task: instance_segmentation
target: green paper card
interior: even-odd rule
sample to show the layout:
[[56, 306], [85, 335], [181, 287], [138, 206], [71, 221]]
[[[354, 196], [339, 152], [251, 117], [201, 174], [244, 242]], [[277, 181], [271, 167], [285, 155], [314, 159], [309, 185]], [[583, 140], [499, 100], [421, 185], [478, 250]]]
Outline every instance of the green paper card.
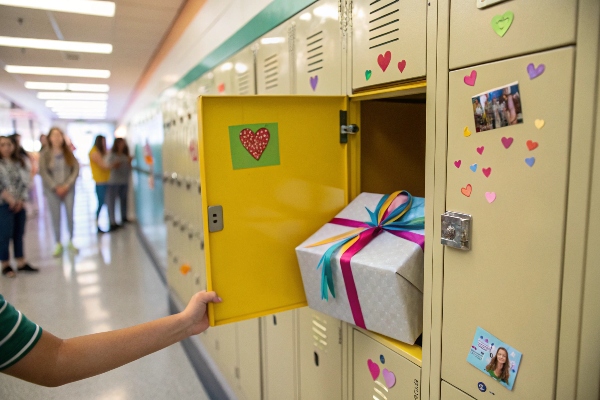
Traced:
[[280, 165], [278, 130], [278, 123], [263, 123], [261, 124], [251, 124], [231, 126], [229, 128], [230, 145], [233, 169], [241, 169]]

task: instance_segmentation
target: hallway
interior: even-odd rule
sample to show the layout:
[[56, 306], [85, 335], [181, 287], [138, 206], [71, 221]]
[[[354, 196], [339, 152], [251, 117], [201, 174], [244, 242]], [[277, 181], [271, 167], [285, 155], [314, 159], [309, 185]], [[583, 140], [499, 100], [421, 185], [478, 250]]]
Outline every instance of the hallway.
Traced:
[[[75, 237], [73, 242], [81, 251], [76, 255], [65, 252], [62, 258], [56, 259], [51, 256], [54, 245], [52, 238], [50, 216], [42, 203], [38, 215], [29, 215], [26, 230], [26, 255], [33, 266], [40, 268], [40, 274], [21, 273], [14, 279], [0, 278], [0, 293], [29, 318], [54, 335], [64, 338], [123, 328], [168, 315], [167, 290], [138, 239], [135, 226], [129, 225], [111, 234], [97, 235], [94, 217], [96, 203], [93, 183], [88, 168], [82, 168], [81, 176], [77, 182], [75, 208]], [[166, 349], [106, 374], [57, 388], [43, 388], [0, 374], [0, 399], [88, 399], [92, 400], [167, 399], [208, 399], [181, 346], [177, 344]], [[108, 223], [105, 209], [101, 216], [101, 226], [106, 227]]]

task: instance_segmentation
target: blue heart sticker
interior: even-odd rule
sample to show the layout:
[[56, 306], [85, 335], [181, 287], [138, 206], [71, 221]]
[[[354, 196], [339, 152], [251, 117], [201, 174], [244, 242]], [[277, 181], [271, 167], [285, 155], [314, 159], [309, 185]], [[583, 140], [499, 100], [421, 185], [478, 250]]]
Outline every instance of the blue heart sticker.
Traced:
[[534, 165], [535, 161], [535, 157], [529, 157], [531, 158], [526, 158], [525, 161], [528, 166], [532, 167]]
[[470, 166], [470, 170], [473, 172], [476, 172], [478, 166], [475, 162], [475, 164], [473, 164]]

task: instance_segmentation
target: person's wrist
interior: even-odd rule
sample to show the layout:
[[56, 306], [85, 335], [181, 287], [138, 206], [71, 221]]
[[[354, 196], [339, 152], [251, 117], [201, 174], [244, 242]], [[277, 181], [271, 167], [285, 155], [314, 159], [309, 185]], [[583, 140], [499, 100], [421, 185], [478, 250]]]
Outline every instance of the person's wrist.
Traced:
[[194, 334], [193, 330], [194, 326], [194, 322], [193, 318], [186, 313], [186, 310], [185, 310], [175, 315], [177, 319], [177, 326], [180, 327], [181, 335], [180, 340], [186, 339]]

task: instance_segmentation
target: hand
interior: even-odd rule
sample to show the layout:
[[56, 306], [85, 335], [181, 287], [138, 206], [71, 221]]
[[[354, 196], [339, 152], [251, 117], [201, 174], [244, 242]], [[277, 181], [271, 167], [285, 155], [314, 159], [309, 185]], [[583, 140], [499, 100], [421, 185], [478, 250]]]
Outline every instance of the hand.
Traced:
[[18, 201], [13, 197], [11, 195], [7, 195], [5, 199], [5, 200], [8, 204], [10, 210], [14, 212], [17, 212], [15, 209], [17, 205]]
[[55, 191], [58, 196], [62, 198], [66, 195], [69, 189], [70, 188], [66, 185], [60, 185], [55, 188]]
[[214, 292], [201, 291], [195, 294], [190, 301], [185, 309], [181, 314], [185, 321], [189, 324], [189, 335], [196, 335], [208, 329], [209, 325], [207, 310], [207, 305], [209, 302], [216, 303], [222, 302], [222, 299]]
[[14, 206], [12, 209], [13, 212], [16, 213], [20, 212], [23, 209], [24, 205], [23, 201], [19, 200], [17, 202], [16, 200]]

